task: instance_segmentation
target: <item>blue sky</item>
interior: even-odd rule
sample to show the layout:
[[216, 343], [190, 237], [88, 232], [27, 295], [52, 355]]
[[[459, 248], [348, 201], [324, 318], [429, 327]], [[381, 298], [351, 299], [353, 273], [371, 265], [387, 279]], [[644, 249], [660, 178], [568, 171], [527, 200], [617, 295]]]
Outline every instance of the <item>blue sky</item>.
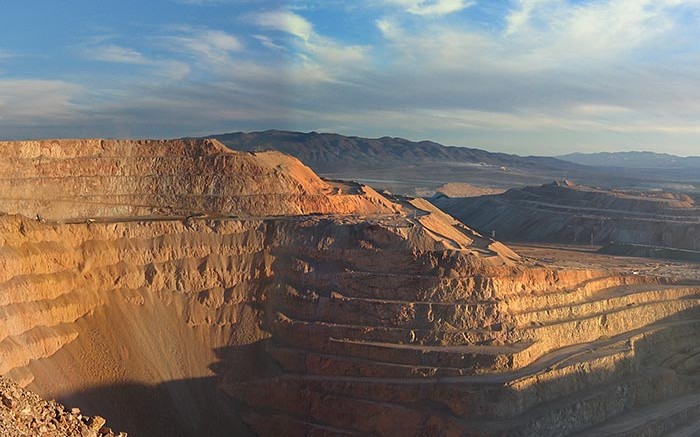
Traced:
[[366, 136], [400, 136], [523, 154], [556, 154], [574, 151], [649, 150], [687, 155], [700, 153], [700, 0], [322, 0], [140, 0], [105, 1], [5, 0], [0, 17], [0, 137], [8, 139], [58, 137], [174, 137], [271, 128], [324, 131]]

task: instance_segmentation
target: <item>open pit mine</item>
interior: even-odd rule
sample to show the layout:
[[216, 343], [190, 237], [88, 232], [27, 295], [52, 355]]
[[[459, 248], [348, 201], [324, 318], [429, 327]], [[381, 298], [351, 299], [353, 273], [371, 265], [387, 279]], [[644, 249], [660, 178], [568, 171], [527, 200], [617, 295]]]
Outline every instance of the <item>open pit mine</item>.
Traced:
[[214, 140], [142, 141], [61, 140], [0, 143], [0, 266], [0, 430], [4, 436], [25, 435], [30, 424], [41, 435], [98, 435], [113, 432], [102, 424], [134, 436], [668, 436], [691, 436], [700, 434], [700, 284], [685, 278], [642, 275], [606, 267], [568, 268], [519, 256], [504, 245], [481, 235], [422, 200], [380, 194], [366, 185], [321, 179], [299, 161], [277, 152], [233, 152]]
[[476, 197], [463, 197], [440, 195], [430, 199], [436, 206], [487, 234], [495, 232], [498, 237], [508, 241], [562, 242], [570, 244], [625, 245], [631, 253], [635, 247], [656, 247], [688, 252], [688, 258], [700, 261], [700, 197], [695, 192], [690, 194], [658, 191], [622, 190], [608, 190], [577, 185], [569, 181], [556, 181], [542, 186], [515, 188], [501, 194], [493, 194]]

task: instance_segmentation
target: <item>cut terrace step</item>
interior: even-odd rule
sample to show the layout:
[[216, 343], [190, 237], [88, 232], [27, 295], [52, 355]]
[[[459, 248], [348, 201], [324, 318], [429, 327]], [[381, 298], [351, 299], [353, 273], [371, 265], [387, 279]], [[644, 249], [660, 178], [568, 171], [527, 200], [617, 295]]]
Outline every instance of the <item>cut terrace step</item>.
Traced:
[[646, 290], [635, 291], [629, 288], [611, 290], [590, 300], [538, 310], [517, 313], [513, 316], [518, 326], [526, 326], [533, 323], [542, 324], [548, 324], [560, 321], [580, 318], [590, 314], [599, 314], [628, 306], [674, 300], [684, 298], [697, 297], [700, 293], [700, 288], [682, 287], [661, 289], [657, 286]]
[[[275, 345], [273, 355], [290, 371], [297, 373], [307, 372], [313, 374], [376, 377], [397, 377], [416, 378], [445, 377], [475, 374], [512, 371], [520, 369], [522, 375], [545, 369], [552, 370], [555, 364], [568, 360], [567, 365], [577, 364], [579, 356], [584, 360], [597, 357], [595, 351], [617, 344], [622, 345], [639, 338], [646, 333], [674, 330], [674, 332], [693, 332], [691, 328], [698, 322], [691, 320], [658, 325], [646, 325], [608, 339], [597, 339], [548, 351], [540, 344], [520, 343], [508, 346], [425, 346], [362, 341], [332, 338], [323, 338], [305, 343], [296, 338], [292, 346]], [[629, 345], [622, 348], [627, 351]]]
[[[634, 437], [640, 436], [657, 437], [668, 436], [680, 424], [686, 424], [700, 415], [700, 394], [691, 394], [643, 407], [614, 418], [598, 426], [586, 429], [576, 437], [594, 437], [601, 436]], [[691, 423], [688, 427], [692, 429], [700, 429], [697, 423]], [[678, 435], [684, 428], [680, 428], [674, 435]], [[699, 434], [688, 434], [697, 436]]]
[[[565, 348], [549, 353], [531, 364], [516, 371], [467, 376], [458, 376], [463, 369], [420, 367], [332, 355], [290, 348], [275, 347], [271, 350], [282, 362], [286, 369], [301, 375], [284, 377], [287, 383], [305, 384], [310, 387], [318, 385], [320, 390], [332, 390], [336, 393], [387, 402], [400, 393], [411, 398], [404, 399], [404, 403], [414, 403], [424, 400], [448, 405], [456, 416], [475, 417], [474, 406], [479, 405], [478, 414], [504, 418], [511, 417], [542, 402], [548, 402], [593, 386], [606, 385], [638, 374], [640, 360], [647, 361], [649, 354], [655, 354], [657, 341], [668, 342], [668, 338], [692, 335], [697, 329], [699, 321], [684, 321], [644, 327], [609, 339]], [[524, 396], [523, 391], [529, 391], [533, 387], [540, 387]], [[682, 349], [686, 346], [681, 342], [676, 349]], [[446, 383], [438, 390], [436, 384]], [[381, 389], [390, 384], [391, 390]]]
[[310, 421], [290, 416], [278, 411], [270, 413], [249, 411], [242, 414], [248, 424], [257, 435], [266, 436], [307, 437], [360, 437], [367, 434], [356, 431], [314, 423]]
[[436, 366], [466, 369], [475, 372], [482, 370], [507, 370], [513, 367], [514, 357], [527, 348], [529, 344], [498, 346], [426, 346], [344, 340], [330, 338], [327, 347], [328, 354], [375, 360], [389, 363], [431, 367]]
[[[601, 290], [593, 294], [570, 299], [574, 295], [570, 294], [563, 295], [566, 299], [555, 304], [551, 304], [546, 306], [540, 306], [533, 303], [523, 310], [512, 311], [515, 314], [521, 314], [578, 305], [585, 304], [601, 300], [617, 298], [628, 296], [637, 295], [676, 293], [680, 296], [691, 296], [695, 294], [700, 294], [700, 285], [696, 284], [691, 285], [683, 284], [643, 284], [639, 285], [625, 285], [607, 288]], [[533, 297], [534, 300], [539, 297]]]
[[[681, 394], [686, 388], [682, 382], [676, 379], [674, 375], [662, 372], [643, 372], [626, 379], [613, 381], [597, 386], [588, 386], [584, 391], [578, 391], [557, 399], [541, 403], [511, 419], [492, 422], [474, 421], [472, 426], [483, 431], [485, 435], [494, 436], [498, 435], [519, 436], [564, 436], [584, 430], [604, 421], [617, 417], [631, 409], [635, 409], [639, 405], [662, 400], [666, 397]], [[597, 436], [609, 436], [613, 434], [603, 432], [591, 434]]]
[[329, 338], [344, 339], [360, 339], [364, 341], [429, 345], [482, 345], [497, 342], [515, 343], [517, 339], [513, 331], [504, 331], [501, 326], [494, 326], [490, 329], [469, 329], [465, 330], [442, 328], [428, 329], [415, 329], [380, 326], [370, 326], [316, 321], [294, 320], [282, 313], [277, 313], [276, 317], [271, 323], [270, 329], [281, 341], [301, 347], [321, 347]]
[[340, 324], [357, 324], [409, 328], [419, 328], [429, 326], [438, 321], [446, 322], [456, 329], [475, 329], [501, 323], [503, 318], [499, 302], [469, 303], [436, 303], [391, 301], [357, 298], [348, 298], [338, 295], [323, 297], [316, 295], [304, 296], [287, 293], [280, 298], [280, 310], [295, 319], [324, 321]]
[[[322, 421], [331, 427], [348, 428], [361, 427], [361, 432], [382, 436], [406, 435], [411, 436], [430, 435], [431, 426], [439, 423], [457, 435], [496, 436], [566, 435], [621, 413], [640, 400], [645, 400], [650, 396], [648, 392], [654, 384], [668, 382], [651, 373], [600, 386], [540, 405], [512, 418], [505, 419], [469, 420], [458, 418], [443, 402], [430, 400], [426, 397], [413, 401], [402, 397], [415, 395], [415, 390], [401, 392], [379, 380], [374, 383], [374, 390], [393, 393], [394, 397], [387, 401], [360, 398], [361, 394], [339, 394], [333, 389], [346, 387], [348, 383], [328, 381], [326, 384], [268, 380], [267, 384], [273, 384], [276, 392], [272, 397], [263, 395], [270, 389], [257, 383], [247, 388], [238, 388], [237, 393], [260, 393], [247, 398], [252, 409], [263, 409], [292, 403], [296, 406], [289, 413], [313, 422]], [[467, 405], [467, 416], [471, 418], [480, 407], [482, 389], [472, 390], [471, 396], [459, 398]], [[439, 393], [442, 388], [450, 390], [449, 384], [434, 384], [424, 384], [433, 393]], [[330, 408], [343, 414], [329, 414]]]
[[[360, 367], [355, 363], [346, 364], [343, 368], [346, 372], [380, 376], [384, 376], [394, 371], [400, 374], [416, 376], [467, 374], [487, 370], [500, 370], [513, 369], [527, 365], [549, 351], [565, 345], [556, 345], [540, 342], [529, 348], [509, 348], [513, 354], [505, 353], [493, 355], [495, 351], [508, 351], [508, 347], [479, 346], [429, 347], [415, 345], [395, 344], [378, 341], [355, 341], [336, 338], [330, 339], [328, 346], [324, 346], [326, 338], [321, 336], [314, 346], [307, 343], [306, 347], [318, 348], [315, 366], [334, 361], [341, 362], [345, 356], [367, 360], [374, 364], [363, 363]], [[638, 328], [663, 317], [664, 311], [657, 311], [657, 316], [645, 321], [644, 317], [633, 317], [629, 320], [639, 322], [630, 324], [625, 317], [623, 322], [628, 324], [620, 332]], [[570, 335], [579, 336], [578, 330], [571, 330], [571, 323], [580, 324], [582, 320], [576, 320], [543, 327], [547, 329], [569, 323], [567, 331]], [[597, 335], [583, 341], [592, 341], [609, 333], [599, 327], [591, 330]], [[391, 369], [391, 364], [402, 364], [413, 367], [397, 369]], [[303, 336], [291, 342], [304, 348]], [[447, 364], [437, 357], [450, 357]], [[612, 313], [611, 318], [623, 316], [619, 312]], [[568, 344], [580, 343], [582, 338], [577, 338]], [[597, 324], [599, 314], [592, 317]], [[305, 328], [297, 334], [305, 335]], [[678, 301], [673, 303], [683, 305], [684, 301]], [[663, 304], [664, 308], [674, 304]], [[438, 367], [445, 370], [436, 371]], [[463, 369], [459, 373], [455, 369]]]
[[[400, 378], [411, 379], [449, 378], [456, 383], [465, 383], [471, 380], [459, 377], [472, 376], [479, 372], [472, 369], [438, 366], [423, 366], [393, 363], [367, 358], [357, 358], [270, 344], [266, 349], [289, 373], [335, 377], [350, 377], [391, 379]], [[480, 383], [487, 384], [511, 383], [515, 386], [524, 386], [536, 379], [539, 374], [545, 370], [564, 374], [563, 368], [573, 368], [587, 362], [587, 367], [594, 368], [599, 361], [612, 360], [617, 362], [630, 355], [631, 351], [626, 338], [613, 343], [609, 341], [598, 346], [589, 345], [565, 348], [548, 355], [537, 361], [519, 369], [514, 369], [509, 372], [491, 373], [489, 378], [481, 377], [481, 380], [473, 380], [474, 385]]]
[[52, 299], [37, 301], [27, 304], [16, 304], [0, 306], [0, 319], [2, 317], [3, 329], [0, 333], [0, 343], [6, 339], [18, 336], [38, 326], [49, 326], [72, 323], [94, 310], [101, 302], [94, 293], [85, 293], [81, 295], [82, 300], [77, 298], [79, 292], [73, 291], [65, 295]]
[[348, 297], [385, 300], [399, 299], [403, 301], [457, 303], [464, 301], [487, 300], [501, 296], [516, 303], [521, 299], [529, 300], [536, 296], [546, 296], [586, 291], [590, 294], [599, 290], [623, 284], [654, 281], [659, 279], [640, 276], [618, 276], [602, 275], [590, 277], [591, 272], [582, 272], [571, 275], [565, 275], [564, 281], [570, 280], [575, 282], [565, 287], [556, 287], [557, 280], [553, 278], [544, 278], [531, 284], [532, 288], [522, 286], [521, 276], [512, 277], [504, 276], [474, 276], [451, 278], [440, 277], [436, 274], [415, 274], [391, 272], [368, 272], [353, 270], [338, 272], [330, 272], [316, 271], [309, 275], [304, 272], [291, 270], [287, 279], [288, 283], [302, 290], [307, 286], [309, 277], [319, 284], [340, 284], [344, 295]]
[[548, 325], [525, 328], [521, 329], [525, 335], [529, 335], [538, 340], [530, 350], [535, 354], [541, 354], [549, 350], [569, 345], [593, 341], [599, 338], [633, 330], [653, 324], [664, 319], [674, 320], [697, 315], [700, 305], [700, 299], [680, 299], [678, 300], [656, 302], [619, 308], [611, 311], [591, 315], [577, 319], [558, 321]]
[[72, 323], [68, 324], [64, 323], [49, 327], [43, 326], [37, 326], [17, 336], [7, 338], [0, 343], [0, 374], [5, 374], [11, 370], [26, 366], [30, 361], [48, 357], [54, 354], [63, 347], [77, 338], [78, 334]]
[[[633, 376], [637, 373], [632, 366], [616, 366], [616, 372], [602, 372], [600, 377], [583, 370], [586, 365], [593, 370], [609, 370], [610, 359], [620, 363], [629, 355], [628, 351], [608, 349], [605, 354], [590, 354], [561, 368], [561, 373], [578, 375], [550, 390], [538, 389], [536, 399], [529, 395], [522, 399], [521, 392], [538, 380], [549, 363], [545, 361], [516, 373], [477, 376], [407, 379], [402, 377], [384, 378], [350, 377], [346, 375], [287, 375], [270, 380], [249, 381], [237, 384], [235, 391], [251, 406], [265, 408], [281, 404], [278, 397], [292, 399], [292, 402], [283, 404], [299, 406], [304, 403], [303, 399], [309, 392], [326, 393], [380, 403], [399, 403], [405, 405], [440, 404], [455, 417], [471, 418], [480, 417], [500, 420], [516, 416], [538, 404], [573, 394], [592, 385], [606, 385]], [[276, 387], [274, 396], [268, 395], [264, 387], [271, 384]], [[396, 368], [409, 366], [392, 365]]]
[[637, 290], [671, 287], [676, 285], [655, 277], [617, 275], [591, 279], [580, 284], [570, 289], [558, 291], [523, 294], [514, 294], [505, 296], [504, 300], [513, 313], [519, 313], [563, 306], [594, 300], [600, 296], [604, 296], [626, 288]]
[[[446, 365], [428, 365], [397, 363], [394, 355], [387, 360], [366, 351], [363, 357], [335, 354], [329, 351], [330, 347], [322, 347], [316, 350], [272, 344], [266, 350], [277, 359], [288, 372], [303, 374], [343, 377], [380, 378], [449, 378], [455, 383], [471, 381], [460, 377], [482, 373], [490, 373], [489, 377], [480, 376], [472, 382], [476, 383], [513, 383], [517, 385], [525, 385], [528, 378], [533, 377], [544, 370], [553, 371], [555, 367], [579, 365], [583, 362], [596, 361], [604, 357], [616, 355], [626, 356], [630, 350], [628, 343], [631, 337], [642, 335], [643, 330], [611, 339], [597, 341], [585, 344], [566, 347], [549, 353], [532, 362], [514, 359], [511, 367], [506, 369], [450, 367]], [[510, 345], [512, 346], [480, 348], [484, 352], [500, 351], [504, 349], [521, 351], [527, 349], [526, 345]], [[374, 342], [369, 344], [373, 347], [381, 346], [388, 349], [392, 348], [404, 351], [408, 348], [414, 350], [421, 346], [389, 345]], [[431, 350], [449, 350], [448, 347], [439, 347], [425, 348]], [[369, 343], [345, 340], [355, 344], [359, 343], [364, 346]], [[518, 353], [525, 355], [522, 351], [511, 355], [517, 357]], [[464, 347], [451, 348], [461, 351]], [[658, 329], [649, 326], [649, 330]], [[338, 343], [338, 339], [329, 340]]]
[[[700, 325], [700, 320], [686, 320], [646, 326], [611, 338], [564, 348], [547, 354], [533, 363], [513, 373], [509, 384], [513, 389], [513, 393], [530, 392], [519, 400], [501, 400], [498, 404], [499, 416], [506, 417], [513, 414], [508, 405], [518, 408], [529, 408], [539, 403], [546, 402], [584, 390], [589, 387], [613, 384], [620, 380], [631, 378], [639, 374], [643, 367], [648, 365], [652, 368], [658, 368], [654, 361], [659, 361], [658, 353], [660, 349], [659, 344], [666, 344], [665, 353], [673, 355], [685, 349], [688, 344], [684, 341], [676, 342], [675, 339], [694, 336]], [[664, 376], [675, 375], [672, 371], [660, 370]], [[661, 385], [658, 390], [659, 394], [671, 388]]]
[[[395, 410], [399, 415], [407, 407], [413, 410], [413, 416], [424, 416], [420, 426], [440, 420], [456, 430], [457, 435], [562, 435], [580, 430], [641, 404], [657, 401], [669, 396], [676, 396], [689, 387], [669, 371], [641, 372], [635, 365], [636, 356], [629, 349], [619, 348], [616, 344], [636, 343], [635, 339], [661, 329], [687, 328], [689, 323], [678, 323], [652, 327], [611, 340], [601, 341], [595, 352], [578, 355], [576, 349], [554, 359], [546, 358], [520, 371], [507, 374], [417, 379], [395, 378], [362, 378], [343, 376], [286, 375], [278, 378], [240, 383], [232, 391], [253, 408], [268, 408], [277, 405], [294, 405], [294, 415], [309, 415], [320, 414], [319, 418], [326, 417], [322, 410], [311, 408], [313, 404], [329, 402], [353, 411], [383, 408], [386, 415]], [[432, 405], [429, 417], [422, 408]], [[416, 428], [418, 435], [422, 432], [428, 432], [426, 428]], [[275, 386], [274, 396], [266, 387]], [[342, 427], [344, 423], [332, 423]]]
[[[295, 422], [320, 424], [330, 429], [339, 429], [346, 432], [356, 432], [364, 436], [394, 436], [415, 437], [435, 434], [436, 429], [431, 427], [436, 419], [443, 423], [448, 422], [436, 414], [417, 405], [409, 407], [390, 402], [380, 402], [345, 396], [339, 396], [329, 392], [303, 388], [294, 383], [283, 381], [273, 381], [275, 388], [256, 385], [254, 395], [249, 387], [236, 390], [237, 395], [242, 392], [251, 393], [255, 397], [249, 405], [250, 410], [255, 411], [276, 409], [281, 405], [295, 405], [288, 411], [282, 412], [277, 410], [272, 414], [281, 419], [290, 419]], [[453, 426], [451, 430], [440, 428], [440, 435], [461, 435], [460, 428]], [[289, 435], [281, 428], [279, 433], [262, 435]], [[261, 393], [275, 391], [267, 397]]]
[[419, 366], [384, 362], [369, 359], [327, 354], [300, 349], [277, 346], [268, 346], [266, 351], [278, 361], [287, 372], [299, 374], [342, 377], [383, 378], [430, 378], [468, 375], [472, 373], [469, 369], [433, 366]]

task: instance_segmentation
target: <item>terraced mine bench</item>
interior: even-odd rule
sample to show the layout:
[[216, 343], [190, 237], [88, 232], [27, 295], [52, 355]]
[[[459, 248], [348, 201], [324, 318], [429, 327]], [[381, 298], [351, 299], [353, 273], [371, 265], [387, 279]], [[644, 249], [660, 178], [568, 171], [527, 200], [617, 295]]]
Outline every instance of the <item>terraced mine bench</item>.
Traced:
[[0, 159], [3, 172], [0, 229], [0, 373], [42, 395], [109, 418], [114, 427], [139, 435], [371, 435], [550, 436], [573, 435], [690, 435], [698, 429], [698, 283], [594, 268], [562, 268], [522, 259], [509, 248], [475, 232], [424, 201], [384, 195], [359, 184], [324, 181], [298, 161], [278, 153], [234, 153], [214, 141], [138, 141], [64, 140], [0, 144], [8, 153]]

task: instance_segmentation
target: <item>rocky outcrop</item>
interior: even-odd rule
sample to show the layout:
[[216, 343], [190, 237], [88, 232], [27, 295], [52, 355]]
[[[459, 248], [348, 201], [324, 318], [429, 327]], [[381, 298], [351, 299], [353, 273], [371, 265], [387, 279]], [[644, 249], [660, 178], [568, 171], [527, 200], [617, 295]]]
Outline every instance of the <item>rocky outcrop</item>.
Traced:
[[497, 237], [506, 240], [558, 242], [605, 245], [611, 242], [694, 250], [700, 250], [700, 209], [695, 198], [690, 195], [664, 192], [608, 191], [575, 185], [566, 181], [541, 186], [510, 190], [503, 194], [468, 198], [453, 198], [438, 196], [430, 200], [435, 205], [476, 229], [489, 234], [496, 232]]
[[109, 437], [126, 437], [126, 433], [115, 433], [106, 423], [105, 419], [99, 416], [90, 417], [82, 415], [80, 409], [76, 408], [68, 409], [54, 401], [47, 402], [38, 396], [19, 387], [10, 381], [0, 378], [0, 435], [7, 437], [42, 436], [61, 437], [81, 436], [88, 437], [96, 437], [100, 436]]
[[[698, 287], [692, 283], [595, 269], [558, 269], [523, 260], [507, 247], [468, 228], [425, 201], [381, 195], [362, 185], [323, 181], [295, 160], [276, 153], [247, 154], [227, 151], [214, 142], [92, 142], [7, 143], [18, 150], [50, 150], [27, 157], [33, 169], [7, 169], [36, 201], [8, 195], [5, 209], [14, 214], [0, 217], [0, 373], [45, 396], [109, 418], [114, 427], [138, 435], [567, 435], [616, 427], [634, 435], [657, 435], [697, 424], [696, 369]], [[77, 176], [56, 178], [51, 187], [29, 174], [39, 168], [60, 172], [63, 165]], [[147, 146], [153, 158], [104, 166], [98, 157], [136, 156]], [[133, 171], [123, 191], [109, 176]], [[187, 181], [187, 172], [206, 177], [206, 185]], [[156, 180], [171, 173], [173, 186]], [[70, 192], [73, 200], [50, 196]], [[634, 420], [640, 410], [649, 420]]]

